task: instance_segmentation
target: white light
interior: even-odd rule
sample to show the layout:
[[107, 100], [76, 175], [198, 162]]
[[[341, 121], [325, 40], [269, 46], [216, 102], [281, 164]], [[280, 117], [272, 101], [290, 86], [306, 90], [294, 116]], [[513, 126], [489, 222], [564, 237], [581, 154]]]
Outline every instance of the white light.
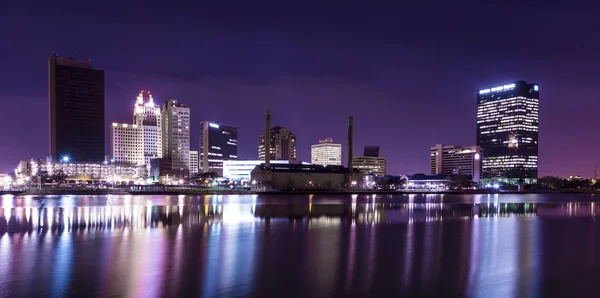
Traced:
[[507, 85], [504, 85], [503, 88], [505, 90], [509, 89], [513, 89], [515, 86], [515, 84], [511, 84]]
[[209, 123], [209, 126], [215, 128], [217, 128], [218, 130], [219, 126], [220, 125], [213, 123]]
[[490, 89], [482, 89], [484, 90], [480, 90], [479, 93], [480, 94], [486, 94], [490, 92]]
[[480, 158], [480, 154], [476, 153], [474, 156], [475, 161], [476, 160], [479, 160]]
[[534, 91], [539, 91], [539, 86], [538, 85], [534, 85]]
[[495, 188], [499, 188], [499, 185], [498, 184], [494, 184], [493, 187]]
[[65, 156], [62, 158], [63, 162], [68, 162], [70, 158], [67, 156]]
[[486, 186], [486, 188], [490, 188], [491, 186], [492, 185], [488, 183]]
[[498, 86], [498, 87], [491, 88], [491, 91], [494, 92], [503, 90], [503, 87], [502, 86]]

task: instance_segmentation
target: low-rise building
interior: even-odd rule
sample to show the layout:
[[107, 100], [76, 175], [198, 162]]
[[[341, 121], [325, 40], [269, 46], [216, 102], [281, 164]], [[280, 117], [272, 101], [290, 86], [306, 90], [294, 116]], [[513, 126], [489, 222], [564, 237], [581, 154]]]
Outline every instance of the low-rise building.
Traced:
[[[261, 160], [227, 160], [223, 162], [223, 177], [237, 182], [249, 182], [251, 179], [251, 173], [256, 167], [265, 162]], [[271, 160], [270, 163], [273, 164], [297, 164], [310, 165], [310, 163], [284, 160]]]
[[43, 160], [32, 159], [29, 163], [27, 172], [18, 172], [18, 178], [24, 181], [29, 181], [32, 177], [40, 175], [40, 173], [44, 173], [50, 177], [57, 172], [60, 171], [67, 175], [67, 180], [73, 180], [96, 183], [106, 182], [117, 183], [143, 183], [147, 175], [145, 164], [138, 165], [132, 164], [120, 164], [105, 162], [58, 162], [54, 161], [50, 158]]
[[360, 171], [355, 170], [350, 174], [347, 168], [342, 166], [331, 166], [292, 164], [271, 164], [270, 169], [266, 169], [264, 164], [260, 164], [252, 171], [251, 175], [252, 183], [265, 190], [305, 190], [328, 189], [342, 189], [354, 187], [358, 188], [362, 187], [363, 175]]
[[386, 176], [386, 159], [382, 157], [366, 156], [354, 156], [352, 162], [353, 168], [357, 169], [365, 174], [373, 173], [377, 176]]

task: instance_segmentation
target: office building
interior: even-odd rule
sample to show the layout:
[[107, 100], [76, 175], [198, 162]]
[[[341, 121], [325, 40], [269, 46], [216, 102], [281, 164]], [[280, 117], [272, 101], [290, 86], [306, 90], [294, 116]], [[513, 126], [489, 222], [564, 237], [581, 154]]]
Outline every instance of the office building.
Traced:
[[371, 173], [377, 176], [386, 176], [386, 159], [382, 157], [362, 156], [354, 156], [352, 160], [352, 168], [356, 169], [365, 174], [369, 174]]
[[146, 164], [149, 164], [149, 160], [162, 157], [162, 142], [161, 119], [161, 115], [160, 106], [155, 104], [151, 92], [142, 90], [137, 97], [135, 104], [133, 118], [133, 124], [141, 126], [143, 130], [143, 153]]
[[200, 168], [203, 173], [214, 172], [221, 176], [223, 175], [223, 161], [228, 160], [233, 160], [237, 159], [237, 151], [238, 147], [237, 136], [237, 128], [221, 124], [217, 122], [211, 122], [205, 121], [201, 123], [200, 145], [199, 156]]
[[161, 119], [162, 137], [162, 156], [166, 159], [168, 167], [164, 167], [166, 171], [182, 178], [189, 176], [189, 162], [190, 140], [190, 109], [184, 104], [179, 103], [176, 99], [169, 99], [163, 106]]
[[477, 144], [483, 150], [482, 169], [482, 175], [484, 180], [507, 182], [512, 184], [518, 183], [521, 178], [527, 183], [532, 183], [536, 181], [538, 174], [538, 132], [539, 118], [538, 114], [539, 100], [539, 85], [522, 81], [517, 81], [515, 83], [479, 90], [477, 100]]
[[198, 174], [199, 170], [199, 152], [197, 151], [190, 151], [189, 156], [189, 173], [190, 177], [195, 174]]
[[85, 62], [77, 61], [70, 57], [65, 59], [52, 54], [48, 62], [49, 78], [48, 85], [50, 112], [50, 155], [56, 160], [61, 160], [65, 157], [72, 161], [102, 161], [105, 154], [105, 128], [104, 119], [105, 115], [104, 106], [105, 95], [104, 90], [104, 70], [93, 69], [90, 61]]
[[430, 148], [430, 175], [436, 175], [440, 174], [445, 175], [469, 175], [474, 182], [479, 182], [481, 178], [481, 163], [482, 151], [479, 146], [470, 146], [466, 147], [451, 145], [436, 144], [435, 146]]
[[328, 138], [324, 140], [319, 140], [319, 143], [311, 145], [311, 163], [317, 165], [342, 165], [342, 145], [340, 144], [333, 143], [332, 138]]
[[[297, 153], [296, 148], [296, 136], [288, 129], [280, 126], [276, 126], [270, 129], [270, 135], [271, 139], [270, 146], [270, 160], [288, 160], [292, 161], [296, 160]], [[260, 160], [265, 160], [265, 132], [259, 136], [258, 156]]]
[[112, 123], [110, 130], [110, 150], [112, 162], [119, 164], [128, 164], [141, 165], [146, 164], [144, 158], [144, 147], [143, 130], [142, 126], [132, 124]]
[[367, 157], [379, 157], [380, 155], [380, 147], [378, 146], [365, 146], [364, 149], [364, 153], [363, 155]]

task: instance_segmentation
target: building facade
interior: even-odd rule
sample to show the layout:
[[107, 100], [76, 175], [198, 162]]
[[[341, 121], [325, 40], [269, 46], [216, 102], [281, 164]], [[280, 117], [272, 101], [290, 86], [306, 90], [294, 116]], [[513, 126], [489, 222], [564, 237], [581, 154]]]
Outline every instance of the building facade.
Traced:
[[430, 175], [436, 175], [440, 174], [445, 175], [469, 175], [474, 182], [479, 182], [481, 178], [481, 167], [482, 149], [478, 146], [470, 146], [466, 147], [451, 145], [436, 144], [435, 146], [430, 148]]
[[120, 184], [124, 182], [129, 183], [144, 183], [144, 178], [146, 169], [144, 165], [132, 165], [103, 162], [60, 162], [52, 161], [50, 157], [49, 159], [43, 160], [33, 159], [28, 162], [30, 171], [19, 173], [25, 177], [31, 177], [39, 175], [40, 172], [45, 172], [48, 176], [52, 176], [56, 171], [61, 171], [67, 175], [68, 179], [97, 182], [108, 182]]
[[189, 173], [190, 177], [195, 174], [198, 174], [199, 172], [199, 152], [197, 151], [190, 151], [189, 158]]
[[365, 146], [363, 155], [367, 157], [379, 157], [380, 155], [380, 147], [378, 146]]
[[211, 122], [205, 121], [201, 123], [200, 146], [199, 154], [200, 162], [200, 168], [203, 173], [214, 172], [221, 176], [223, 175], [223, 161], [228, 160], [236, 160], [238, 151], [237, 128], [221, 124], [217, 122]]
[[49, 86], [50, 124], [50, 155], [56, 160], [68, 159], [75, 162], [84, 161], [102, 161], [105, 154], [105, 128], [104, 120], [105, 116], [104, 103], [105, 99], [104, 88], [104, 71], [92, 68], [91, 62], [85, 62], [77, 61], [70, 57], [66, 59], [53, 54], [48, 60], [49, 80]]
[[514, 83], [480, 90], [477, 97], [477, 144], [483, 150], [482, 169], [483, 180], [501, 181], [513, 184], [522, 179], [527, 183], [534, 183], [538, 175], [538, 139], [539, 117], [538, 113], [539, 103], [539, 85], [522, 81], [518, 81]]
[[360, 156], [354, 156], [352, 162], [353, 168], [357, 169], [361, 172], [365, 174], [369, 174], [371, 173], [377, 176], [386, 176], [386, 159], [382, 157]]
[[[270, 147], [270, 153], [271, 157], [270, 160], [288, 160], [292, 161], [296, 160], [297, 155], [296, 144], [296, 136], [288, 129], [280, 126], [276, 126], [271, 129], [270, 134], [271, 138]], [[259, 136], [258, 153], [260, 160], [265, 160], [265, 135], [264, 133]]]
[[141, 126], [143, 130], [143, 152], [145, 161], [149, 166], [149, 160], [162, 157], [162, 147], [161, 114], [160, 105], [155, 104], [154, 100], [150, 92], [142, 90], [139, 94], [136, 100], [133, 116], [133, 124]]
[[189, 162], [190, 140], [190, 109], [184, 104], [179, 103], [176, 99], [170, 99], [163, 105], [161, 122], [162, 138], [162, 155], [170, 164], [170, 170], [183, 178], [189, 176]]
[[146, 164], [144, 157], [144, 148], [143, 127], [134, 124], [112, 123], [110, 130], [110, 153], [112, 162], [122, 164], [128, 164], [141, 165]]
[[[264, 161], [258, 160], [227, 160], [223, 162], [223, 177], [239, 182], [246, 182], [250, 181], [251, 173], [254, 168], [259, 165], [264, 163]], [[270, 162], [273, 164], [297, 164], [310, 165], [310, 163], [304, 162], [293, 161], [291, 162], [287, 160], [275, 160]]]
[[317, 165], [342, 165], [342, 145], [340, 144], [333, 143], [332, 138], [328, 138], [324, 140], [319, 140], [319, 143], [311, 145], [311, 163]]

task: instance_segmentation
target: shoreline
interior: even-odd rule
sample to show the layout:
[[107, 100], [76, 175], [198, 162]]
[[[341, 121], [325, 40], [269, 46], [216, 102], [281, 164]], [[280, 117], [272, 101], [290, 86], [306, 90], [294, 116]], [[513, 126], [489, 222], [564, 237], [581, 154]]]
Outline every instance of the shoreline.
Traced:
[[296, 195], [351, 195], [355, 194], [374, 195], [409, 195], [414, 194], [437, 195], [450, 194], [459, 195], [490, 194], [514, 194], [518, 195], [537, 194], [600, 194], [599, 190], [592, 189], [554, 190], [535, 190], [518, 192], [516, 191], [488, 191], [484, 190], [470, 191], [441, 191], [437, 192], [415, 191], [368, 190], [309, 190], [287, 191], [260, 191], [217, 189], [178, 189], [160, 192], [144, 191], [133, 192], [125, 189], [44, 189], [42, 190], [8, 191], [0, 191], [0, 195], [29, 196], [64, 195], [256, 195], [279, 195], [283, 196]]

